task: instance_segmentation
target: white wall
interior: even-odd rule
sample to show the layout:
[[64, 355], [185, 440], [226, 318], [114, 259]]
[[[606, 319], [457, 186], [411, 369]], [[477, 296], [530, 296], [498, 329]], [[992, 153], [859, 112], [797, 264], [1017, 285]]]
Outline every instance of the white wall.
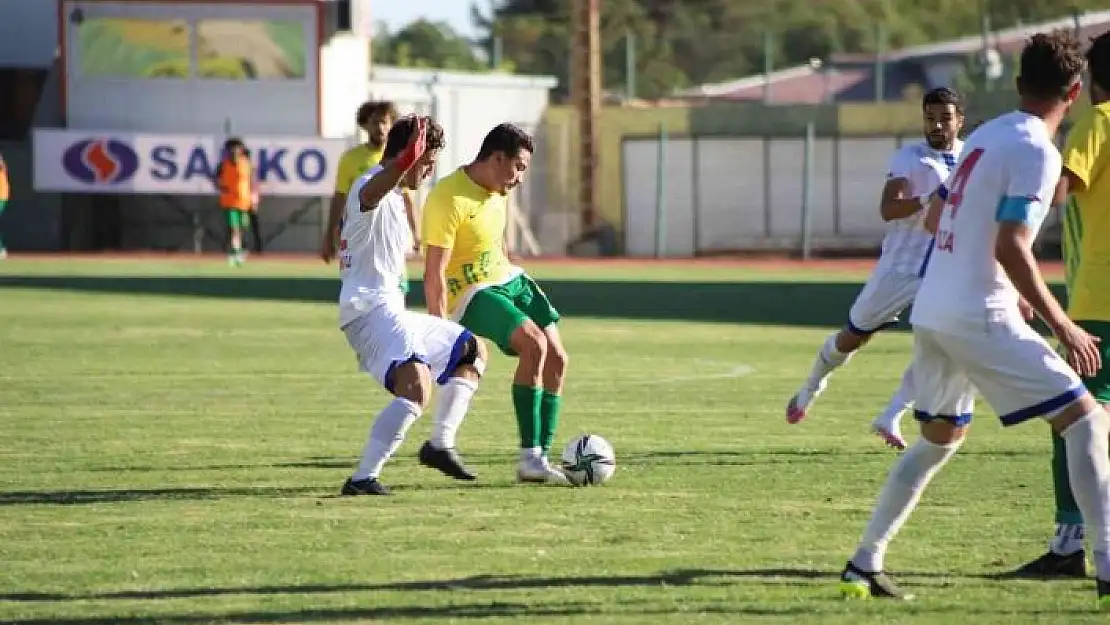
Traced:
[[[665, 256], [691, 256], [697, 253], [763, 249], [797, 249], [801, 241], [802, 223], [804, 140], [787, 138], [675, 138], [666, 142], [663, 183]], [[890, 155], [899, 143], [896, 137], [816, 139], [810, 200], [811, 232], [815, 246], [838, 247], [878, 246], [885, 228], [878, 214], [878, 203]], [[629, 255], [646, 256], [655, 254], [659, 143], [657, 139], [626, 139], [623, 150], [625, 248]]]
[[0, 0], [0, 66], [46, 68], [53, 64], [58, 46], [57, 19], [57, 5], [55, 0]]
[[355, 124], [355, 115], [358, 108], [366, 99], [367, 82], [362, 78], [370, 75], [369, 40], [349, 34], [340, 34], [331, 38], [321, 49], [321, 135], [326, 138], [347, 139], [357, 142], [357, 128]]
[[[65, 0], [64, 11], [67, 42], [67, 123], [72, 128], [159, 132], [222, 133], [229, 122], [234, 134], [317, 135], [317, 33], [315, 8], [308, 6], [253, 6], [230, 4], [96, 3]], [[184, 79], [158, 78], [111, 78], [81, 75], [79, 60], [80, 46], [76, 45], [77, 27], [70, 18], [78, 8], [87, 17], [136, 17], [150, 19], [185, 18], [195, 27], [195, 20], [207, 18], [292, 20], [302, 22], [306, 51], [304, 79], [217, 80], [192, 77]], [[192, 56], [195, 65], [196, 48], [194, 31]]]

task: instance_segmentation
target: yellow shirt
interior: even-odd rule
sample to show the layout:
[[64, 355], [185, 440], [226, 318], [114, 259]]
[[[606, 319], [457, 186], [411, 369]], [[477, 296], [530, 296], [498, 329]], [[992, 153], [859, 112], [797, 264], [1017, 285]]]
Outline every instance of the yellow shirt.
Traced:
[[445, 272], [448, 312], [457, 318], [456, 308], [462, 302], [464, 307], [472, 293], [487, 286], [503, 284], [515, 275], [514, 268], [504, 253], [503, 237], [506, 226], [508, 203], [506, 195], [488, 191], [471, 180], [462, 167], [439, 181], [431, 190], [425, 202], [423, 212], [424, 244], [450, 250], [451, 254]]
[[355, 181], [361, 176], [382, 160], [384, 149], [375, 149], [366, 144], [362, 144], [344, 152], [340, 159], [337, 170], [335, 192], [346, 195]]
[[1063, 155], [1063, 165], [1084, 182], [1085, 189], [1072, 191], [1064, 217], [1064, 252], [1068, 290], [1069, 316], [1076, 320], [1099, 321], [1110, 321], [1110, 176], [1107, 171], [1107, 164], [1110, 159], [1110, 148], [1106, 147], [1110, 137], [1110, 103], [1103, 103], [1084, 112], [1069, 133]]

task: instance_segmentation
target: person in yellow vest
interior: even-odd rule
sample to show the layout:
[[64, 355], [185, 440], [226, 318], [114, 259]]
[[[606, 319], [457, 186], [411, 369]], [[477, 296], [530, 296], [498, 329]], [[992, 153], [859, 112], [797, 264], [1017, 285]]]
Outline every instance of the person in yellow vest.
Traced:
[[253, 171], [245, 144], [239, 138], [231, 138], [224, 144], [224, 156], [216, 171], [217, 184], [219, 191], [219, 204], [225, 215], [229, 231], [230, 247], [228, 261], [230, 265], [240, 265], [246, 259], [242, 244], [243, 229], [249, 226], [253, 187]]
[[[2, 155], [0, 155], [0, 215], [2, 215], [9, 199], [10, 189], [7, 167]], [[2, 239], [0, 239], [0, 260], [7, 258], [7, 251], [3, 243]]]
[[[327, 224], [321, 248], [321, 258], [328, 264], [336, 257], [343, 211], [351, 185], [361, 176], [382, 160], [386, 139], [390, 128], [398, 116], [394, 103], [387, 101], [369, 101], [360, 106], [356, 114], [356, 124], [368, 134], [368, 142], [351, 148], [341, 156], [338, 166], [334, 194], [331, 201]], [[420, 250], [414, 194], [413, 189], [403, 189], [403, 193], [409, 226], [412, 232], [415, 252]], [[408, 282], [406, 277], [403, 291], [408, 292]]]

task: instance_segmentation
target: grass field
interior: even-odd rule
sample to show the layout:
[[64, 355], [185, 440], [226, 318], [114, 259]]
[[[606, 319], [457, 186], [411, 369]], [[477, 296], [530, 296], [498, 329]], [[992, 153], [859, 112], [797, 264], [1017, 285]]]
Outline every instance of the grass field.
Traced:
[[537, 266], [534, 272], [566, 316], [563, 332], [573, 359], [559, 446], [582, 431], [603, 434], [618, 452], [618, 474], [602, 488], [564, 489], [514, 485], [515, 427], [507, 395], [513, 361], [496, 356], [462, 432], [459, 446], [482, 480], [462, 486], [418, 465], [413, 457], [430, 424], [425, 416], [382, 478], [396, 490], [392, 498], [337, 498], [338, 488], [354, 466], [372, 417], [387, 397], [360, 374], [336, 323], [334, 271], [314, 263], [253, 263], [234, 271], [217, 262], [10, 260], [0, 270], [0, 622], [31, 624], [339, 623], [381, 621], [404, 623], [944, 623], [1095, 622], [1093, 583], [1002, 581], [996, 575], [1043, 551], [1052, 522], [1048, 430], [1040, 423], [1003, 431], [984, 407], [970, 440], [933, 485], [891, 552], [888, 567], [920, 596], [913, 604], [853, 603], [838, 599], [834, 579], [857, 540], [894, 454], [867, 433], [867, 424], [895, 386], [910, 353], [906, 332], [886, 333], [838, 375], [806, 423], [786, 426], [782, 410], [824, 336], [841, 321], [863, 274], [709, 266]]

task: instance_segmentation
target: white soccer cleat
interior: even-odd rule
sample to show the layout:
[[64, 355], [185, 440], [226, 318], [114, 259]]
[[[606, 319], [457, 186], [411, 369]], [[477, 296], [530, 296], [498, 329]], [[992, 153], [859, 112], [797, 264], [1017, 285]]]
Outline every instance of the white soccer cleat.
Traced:
[[872, 423], [871, 428], [873, 433], [884, 441], [889, 446], [901, 451], [905, 450], [907, 445], [900, 431], [899, 418], [900, 414], [891, 419], [876, 418]]
[[808, 384], [802, 387], [791, 399], [786, 408], [786, 418], [788, 423], [795, 424], [804, 419], [807, 415], [807, 410], [821, 393], [822, 393], [827, 385], [827, 380], [822, 379], [816, 388], [811, 388]]
[[517, 468], [517, 481], [521, 483], [537, 483], [564, 486], [573, 486], [573, 484], [562, 470], [551, 465], [546, 457], [541, 457], [520, 461]]

